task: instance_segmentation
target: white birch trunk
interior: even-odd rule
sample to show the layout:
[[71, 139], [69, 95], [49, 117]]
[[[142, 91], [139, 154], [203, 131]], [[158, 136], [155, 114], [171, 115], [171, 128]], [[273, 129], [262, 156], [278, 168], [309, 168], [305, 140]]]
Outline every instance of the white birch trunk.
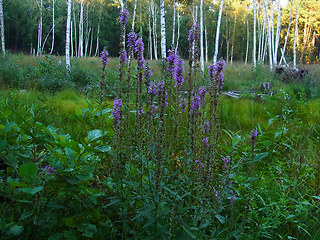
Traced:
[[274, 60], [275, 46], [274, 42], [275, 44], [274, 37], [274, 11], [273, 0], [270, 0], [270, 10], [271, 10], [270, 12], [271, 16], [269, 21], [271, 26], [271, 40], [272, 46], [273, 62]]
[[72, 0], [68, 0], [67, 5], [67, 16], [66, 33], [66, 45], [65, 49], [66, 65], [66, 69], [69, 74], [71, 72], [70, 61], [70, 34], [71, 10], [71, 6]]
[[38, 2], [37, 1], [40, 13], [40, 18], [38, 26], [38, 35], [37, 52], [37, 56], [41, 55], [42, 41], [42, 16], [43, 12], [42, 11], [43, 7], [42, 9], [43, 4], [42, 0], [40, 0], [40, 3]]
[[153, 51], [152, 36], [151, 18], [152, 17], [151, 10], [151, 6], [149, 6], [148, 22], [149, 38], [149, 50], [150, 60], [154, 59], [153, 58]]
[[254, 15], [253, 30], [253, 59], [252, 57], [253, 61], [254, 68], [256, 68], [256, 53], [257, 41], [256, 36], [257, 38], [256, 31], [257, 31], [256, 28], [256, 17], [257, 13], [256, 0], [253, 0], [253, 11]]
[[79, 27], [79, 40], [78, 53], [78, 57], [82, 57], [83, 55], [83, 0], [81, 0], [80, 10]]
[[279, 65], [280, 64], [281, 66], [282, 61], [285, 60], [285, 55], [286, 47], [290, 31], [291, 24], [292, 18], [293, 2], [293, 0], [291, 0], [291, 5], [290, 14], [288, 28], [286, 36], [284, 45], [281, 52], [281, 57]]
[[173, 0], [173, 24], [172, 37], [171, 48], [174, 49], [175, 35], [175, 22], [176, 16], [175, 18], [176, 14], [176, 11], [175, 0]]
[[247, 65], [248, 60], [249, 46], [249, 35], [250, 37], [249, 33], [250, 35], [249, 30], [249, 23], [247, 19], [247, 41], [246, 54], [245, 61], [245, 65]]
[[177, 33], [177, 38], [175, 47], [177, 50], [179, 45], [180, 31], [180, 15], [179, 11], [180, 7], [180, 3], [178, 3], [177, 6], [177, 22], [178, 22], [177, 26], [178, 24], [177, 28], [178, 26]]
[[265, 10], [266, 19], [267, 25], [268, 41], [269, 49], [269, 55], [270, 69], [272, 72], [273, 68], [273, 59], [272, 42], [271, 31], [270, 26], [268, 14], [268, 6], [267, 1], [269, 0], [264, 0]]
[[54, 42], [55, 26], [55, 10], [54, 12], [55, 6], [55, 0], [53, 0], [52, 3], [52, 42], [51, 46], [50, 55], [52, 55], [54, 46]]
[[200, 64], [201, 72], [204, 73], [204, 41], [203, 36], [204, 32], [203, 25], [203, 0], [200, 0]]
[[132, 32], [134, 32], [134, 28], [136, 15], [137, 1], [138, 0], [135, 0], [134, 9], [133, 13], [132, 26]]
[[4, 27], [4, 23], [3, 8], [3, 2], [4, 1], [0, 0], [0, 20], [1, 36], [1, 46], [3, 57], [5, 57], [5, 40]]
[[151, 1], [151, 11], [153, 19], [153, 36], [154, 50], [154, 54], [155, 60], [158, 60], [157, 43], [157, 18], [156, 9], [155, 5], [153, 1]]
[[92, 52], [93, 40], [93, 28], [92, 28], [90, 40], [90, 45], [89, 56], [92, 56]]
[[220, 29], [221, 21], [223, 6], [223, 0], [221, 0], [220, 5], [219, 15], [218, 19], [216, 35], [215, 45], [215, 49], [213, 61], [214, 65], [217, 61], [218, 51], [219, 45], [219, 41]]
[[233, 62], [233, 55], [234, 51], [235, 37], [235, 30], [237, 21], [237, 17], [235, 15], [234, 23], [233, 32], [232, 45], [231, 50], [231, 54], [230, 61], [232, 65]]
[[206, 43], [205, 49], [206, 47], [205, 56], [205, 60], [207, 64], [208, 61], [208, 42], [207, 31], [207, 27], [205, 27], [205, 45]]
[[277, 17], [277, 29], [275, 43], [274, 61], [274, 64], [277, 65], [278, 61], [278, 56], [277, 58], [278, 52], [280, 38], [281, 26], [281, 11], [280, 0], [278, 0], [277, 3], [278, 16]]
[[297, 38], [298, 34], [298, 20], [299, 8], [299, 4], [297, 4], [296, 14], [295, 27], [294, 43], [293, 50], [293, 56], [294, 54], [293, 59], [294, 57], [293, 62], [293, 67], [296, 68], [296, 58], [297, 60], [296, 53]]
[[161, 56], [162, 60], [166, 59], [166, 34], [165, 17], [165, 13], [164, 0], [160, 0], [160, 10], [161, 32]]
[[89, 17], [88, 4], [87, 2], [86, 15], [86, 30], [85, 39], [84, 54], [85, 58], [87, 56], [87, 52], [88, 48], [89, 40], [91, 30], [91, 26], [89, 29]]
[[77, 26], [75, 14], [76, 13], [75, 8], [75, 7], [74, 0], [72, 4], [73, 8], [73, 22], [74, 26], [73, 24], [74, 36], [74, 55], [71, 56], [76, 56], [77, 58], [78, 54], [78, 48], [77, 33]]
[[99, 41], [100, 27], [101, 17], [102, 13], [100, 12], [98, 23], [97, 31], [96, 42], [96, 48], [94, 56], [95, 57], [98, 55], [99, 51]]
[[72, 58], [74, 55], [74, 50], [73, 35], [73, 23], [71, 20], [70, 25], [70, 41], [71, 49], [71, 53], [70, 57]]

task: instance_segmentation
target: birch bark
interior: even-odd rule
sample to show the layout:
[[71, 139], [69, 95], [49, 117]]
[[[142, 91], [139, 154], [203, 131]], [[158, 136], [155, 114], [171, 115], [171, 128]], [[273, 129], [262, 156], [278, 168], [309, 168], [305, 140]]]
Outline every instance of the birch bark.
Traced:
[[256, 36], [257, 38], [256, 33], [256, 17], [257, 13], [256, 15], [257, 9], [256, 4], [256, 0], [253, 0], [253, 11], [254, 15], [253, 32], [253, 64], [255, 69], [256, 67], [256, 49], [257, 43], [256, 43], [257, 41]]
[[218, 21], [216, 35], [215, 45], [215, 49], [213, 63], [215, 64], [217, 61], [218, 51], [219, 45], [219, 41], [220, 29], [221, 21], [223, 6], [223, 0], [221, 0], [220, 5], [220, 7]]
[[163, 60], [166, 59], [166, 34], [165, 17], [165, 13], [164, 0], [160, 0], [160, 11], [161, 19], [160, 17], [161, 25], [161, 56]]
[[138, 0], [135, 0], [134, 7], [133, 15], [132, 24], [132, 32], [134, 32], [134, 28], [136, 15], [137, 1]]
[[53, 53], [54, 43], [55, 26], [55, 10], [54, 12], [55, 6], [55, 0], [53, 0], [52, 3], [52, 42], [51, 46], [50, 55]]
[[203, 36], [204, 32], [203, 25], [203, 0], [200, 0], [200, 64], [201, 72], [204, 73], [204, 41]]
[[265, 9], [265, 13], [267, 26], [268, 39], [269, 51], [269, 55], [270, 69], [272, 72], [273, 68], [273, 59], [272, 42], [271, 31], [269, 22], [268, 11], [268, 6], [267, 1], [269, 0], [264, 0]]
[[176, 16], [175, 18], [176, 12], [175, 0], [173, 0], [173, 23], [172, 38], [171, 46], [172, 50], [174, 48], [175, 36], [175, 22]]
[[293, 54], [294, 55], [293, 58], [294, 58], [293, 63], [294, 68], [296, 68], [296, 45], [297, 41], [298, 29], [298, 20], [299, 8], [299, 4], [297, 4], [296, 14], [295, 29], [294, 41]]
[[83, 0], [81, 0], [80, 10], [79, 27], [79, 42], [78, 57], [82, 57], [83, 55]]
[[274, 59], [274, 64], [277, 65], [278, 61], [278, 56], [277, 58], [278, 52], [280, 38], [281, 26], [281, 11], [280, 0], [278, 0], [277, 3], [278, 16], [277, 23], [277, 29], [275, 42]]
[[176, 46], [175, 44], [176, 49], [178, 49], [180, 34], [180, 12], [179, 14], [180, 7], [180, 3], [178, 3], [177, 6], [177, 19], [178, 25], [177, 23], [178, 27], [177, 25], [178, 29], [177, 31], [177, 35]]
[[71, 72], [70, 61], [70, 34], [71, 10], [71, 6], [72, 0], [68, 0], [67, 5], [67, 15], [66, 32], [66, 44], [65, 49], [66, 65], [66, 69], [69, 74]]
[[291, 0], [291, 5], [290, 14], [288, 28], [286, 36], [284, 45], [282, 49], [280, 63], [279, 63], [281, 66], [282, 61], [285, 60], [285, 52], [288, 39], [291, 25], [292, 17], [293, 1], [294, 0]]
[[1, 46], [3, 57], [5, 57], [5, 41], [4, 26], [3, 8], [3, 2], [4, 1], [0, 0], [0, 20], [1, 36]]
[[40, 18], [38, 26], [38, 35], [37, 52], [37, 56], [41, 55], [42, 41], [42, 16], [43, 18], [42, 14], [44, 13], [42, 11], [43, 7], [42, 9], [43, 4], [42, 0], [40, 0], [40, 3], [37, 1], [40, 13]]

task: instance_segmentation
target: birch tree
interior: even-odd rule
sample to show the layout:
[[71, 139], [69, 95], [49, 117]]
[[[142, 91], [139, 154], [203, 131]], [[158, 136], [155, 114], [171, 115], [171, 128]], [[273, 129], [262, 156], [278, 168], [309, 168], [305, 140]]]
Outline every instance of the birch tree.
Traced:
[[162, 60], [166, 59], [166, 34], [165, 17], [165, 13], [164, 0], [160, 0], [160, 13], [161, 31], [161, 54]]
[[50, 56], [53, 52], [54, 45], [55, 25], [55, 0], [53, 0], [52, 3], [52, 41], [51, 45]]
[[81, 0], [80, 9], [79, 27], [79, 40], [78, 53], [78, 57], [82, 57], [83, 55], [83, 0]]
[[290, 12], [289, 21], [288, 28], [285, 40], [284, 45], [281, 51], [281, 57], [279, 65], [280, 64], [281, 66], [282, 61], [285, 60], [285, 52], [288, 39], [290, 31], [291, 24], [292, 18], [293, 1], [294, 0], [291, 0], [291, 5]]
[[70, 60], [70, 34], [71, 12], [71, 8], [72, 0], [68, 0], [67, 5], [67, 15], [66, 32], [66, 43], [65, 50], [66, 64], [66, 68], [67, 72], [71, 73]]
[[175, 18], [176, 14], [176, 11], [175, 0], [173, 0], [173, 22], [172, 37], [171, 48], [174, 48], [175, 36], [175, 22], [176, 16]]
[[246, 22], [247, 28], [247, 41], [246, 54], [245, 61], [245, 65], [247, 65], [248, 58], [249, 48], [249, 37], [250, 39], [249, 35], [250, 37], [249, 28], [249, 22], [247, 18]]
[[149, 3], [149, 9], [148, 20], [148, 24], [149, 40], [149, 50], [150, 60], [154, 59], [153, 58], [153, 51], [152, 36], [151, 18], [152, 17], [151, 10], [151, 6]]
[[267, 1], [269, 0], [264, 0], [265, 10], [266, 21], [267, 27], [268, 41], [269, 51], [269, 55], [270, 69], [272, 72], [273, 68], [273, 58], [272, 43], [271, 30], [269, 22], [268, 11], [268, 6]]
[[274, 64], [277, 65], [278, 61], [277, 62], [278, 57], [277, 59], [279, 44], [280, 39], [281, 25], [281, 9], [280, 0], [277, 0], [277, 9], [278, 13], [277, 20], [277, 27], [275, 43], [274, 56]]
[[156, 7], [153, 1], [151, 1], [151, 12], [153, 20], [153, 38], [154, 54], [155, 60], [158, 60], [157, 43], [157, 14]]
[[4, 1], [0, 0], [0, 20], [1, 36], [1, 45], [3, 57], [5, 57], [5, 42], [4, 27], [4, 23], [3, 8], [3, 2]]
[[136, 15], [137, 1], [138, 0], [135, 0], [134, 7], [133, 15], [132, 24], [132, 32], [134, 32], [134, 28]]
[[177, 26], [178, 24], [177, 29], [178, 27], [177, 31], [177, 35], [176, 44], [175, 46], [177, 50], [179, 45], [180, 31], [180, 3], [177, 3]]
[[253, 0], [253, 11], [254, 15], [253, 26], [253, 59], [252, 57], [253, 61], [254, 68], [256, 68], [256, 48], [257, 44], [256, 37], [256, 23], [257, 7], [256, 0]]
[[221, 21], [223, 6], [223, 1], [225, 0], [221, 0], [220, 5], [220, 7], [218, 19], [216, 35], [215, 44], [215, 49], [213, 61], [214, 65], [217, 61], [218, 51], [219, 45], [219, 41], [220, 29]]
[[294, 41], [293, 52], [293, 67], [296, 68], [296, 45], [298, 33], [298, 20], [299, 8], [299, 4], [297, 4], [296, 14], [295, 27]]
[[204, 32], [203, 25], [203, 0], [200, 0], [200, 64], [201, 72], [204, 73], [204, 41], [203, 36]]
[[39, 1], [41, 2], [37, 1], [37, 3], [39, 8], [40, 16], [38, 27], [37, 49], [37, 56], [41, 55], [42, 43], [42, 23], [43, 13], [42, 8], [43, 10], [43, 4], [42, 0]]

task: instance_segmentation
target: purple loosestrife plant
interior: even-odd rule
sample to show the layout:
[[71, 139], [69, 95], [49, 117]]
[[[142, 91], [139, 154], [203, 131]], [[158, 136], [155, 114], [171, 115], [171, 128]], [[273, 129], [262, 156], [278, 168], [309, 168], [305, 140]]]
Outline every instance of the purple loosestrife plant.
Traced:
[[129, 11], [128, 13], [127, 9], [121, 9], [120, 12], [120, 17], [119, 21], [121, 25], [125, 25], [127, 24], [127, 20], [129, 16]]
[[209, 121], [204, 121], [203, 126], [203, 133], [208, 133], [210, 130], [210, 126]]
[[53, 174], [55, 172], [54, 167], [46, 166], [45, 166], [43, 170], [43, 172], [49, 175]]
[[187, 108], [187, 100], [184, 98], [182, 98], [179, 100], [180, 104], [181, 113], [184, 113], [185, 111], [186, 106]]
[[109, 59], [109, 52], [107, 50], [103, 50], [100, 54], [100, 61], [103, 65], [104, 68], [108, 63]]
[[112, 115], [114, 119], [113, 122], [114, 122], [114, 126], [118, 126], [121, 122], [122, 115], [121, 108], [122, 104], [122, 100], [121, 99], [118, 99], [114, 100], [114, 106], [112, 111]]

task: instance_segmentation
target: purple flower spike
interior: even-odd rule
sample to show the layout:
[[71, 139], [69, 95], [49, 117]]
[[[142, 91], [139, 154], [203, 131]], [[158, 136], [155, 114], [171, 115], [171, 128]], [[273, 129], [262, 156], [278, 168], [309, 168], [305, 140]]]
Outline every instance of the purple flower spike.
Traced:
[[135, 32], [131, 32], [127, 35], [128, 39], [128, 44], [127, 44], [129, 49], [134, 49], [134, 48], [136, 44], [137, 36]]
[[152, 104], [151, 107], [151, 113], [153, 118], [155, 118], [157, 109], [158, 107], [156, 105]]
[[206, 137], [202, 139], [202, 142], [205, 147], [209, 147], [209, 141], [207, 137]]
[[197, 38], [198, 36], [198, 27], [199, 27], [198, 23], [194, 23], [192, 27], [189, 31], [188, 40], [190, 45], [190, 47]]
[[208, 121], [205, 121], [203, 125], [203, 133], [205, 133], [209, 132], [210, 128], [209, 123]]
[[200, 96], [193, 96], [192, 101], [191, 109], [195, 112], [199, 110], [200, 106]]
[[46, 167], [42, 170], [49, 175], [52, 175], [50, 174], [54, 173], [55, 169], [54, 171], [54, 167], [46, 166], [44, 166]]
[[141, 38], [140, 38], [136, 40], [135, 45], [135, 50], [134, 48], [135, 53], [137, 53], [138, 57], [137, 55], [138, 61], [138, 65], [141, 69], [142, 68], [145, 61], [143, 54], [144, 50], [144, 44]]
[[107, 50], [103, 50], [100, 54], [100, 60], [104, 67], [105, 66], [108, 64], [109, 57], [108, 59], [109, 53]]
[[180, 102], [181, 113], [184, 113], [185, 111], [186, 106], [187, 108], [187, 100], [185, 98], [181, 98], [183, 99], [180, 99], [179, 103]]
[[221, 159], [224, 161], [225, 165], [226, 165], [230, 162], [229, 158], [225, 157]]
[[127, 53], [124, 49], [121, 54], [121, 52], [119, 52], [119, 56], [118, 59], [120, 59], [121, 64], [123, 64], [124, 65], [127, 61]]
[[127, 24], [127, 20], [129, 15], [129, 11], [128, 13], [127, 9], [121, 9], [120, 12], [120, 21], [119, 19], [120, 24], [125, 25]]
[[252, 141], [255, 141], [258, 134], [258, 131], [254, 130], [256, 129], [253, 129], [250, 134], [250, 139], [251, 137]]
[[203, 103], [205, 98], [205, 94], [207, 93], [206, 89], [204, 87], [200, 87], [199, 90], [200, 99], [201, 103]]
[[121, 115], [122, 111], [121, 113], [122, 100], [121, 99], [118, 99], [114, 100], [114, 107], [112, 111], [112, 113], [114, 120], [114, 124], [117, 125], [121, 123]]

